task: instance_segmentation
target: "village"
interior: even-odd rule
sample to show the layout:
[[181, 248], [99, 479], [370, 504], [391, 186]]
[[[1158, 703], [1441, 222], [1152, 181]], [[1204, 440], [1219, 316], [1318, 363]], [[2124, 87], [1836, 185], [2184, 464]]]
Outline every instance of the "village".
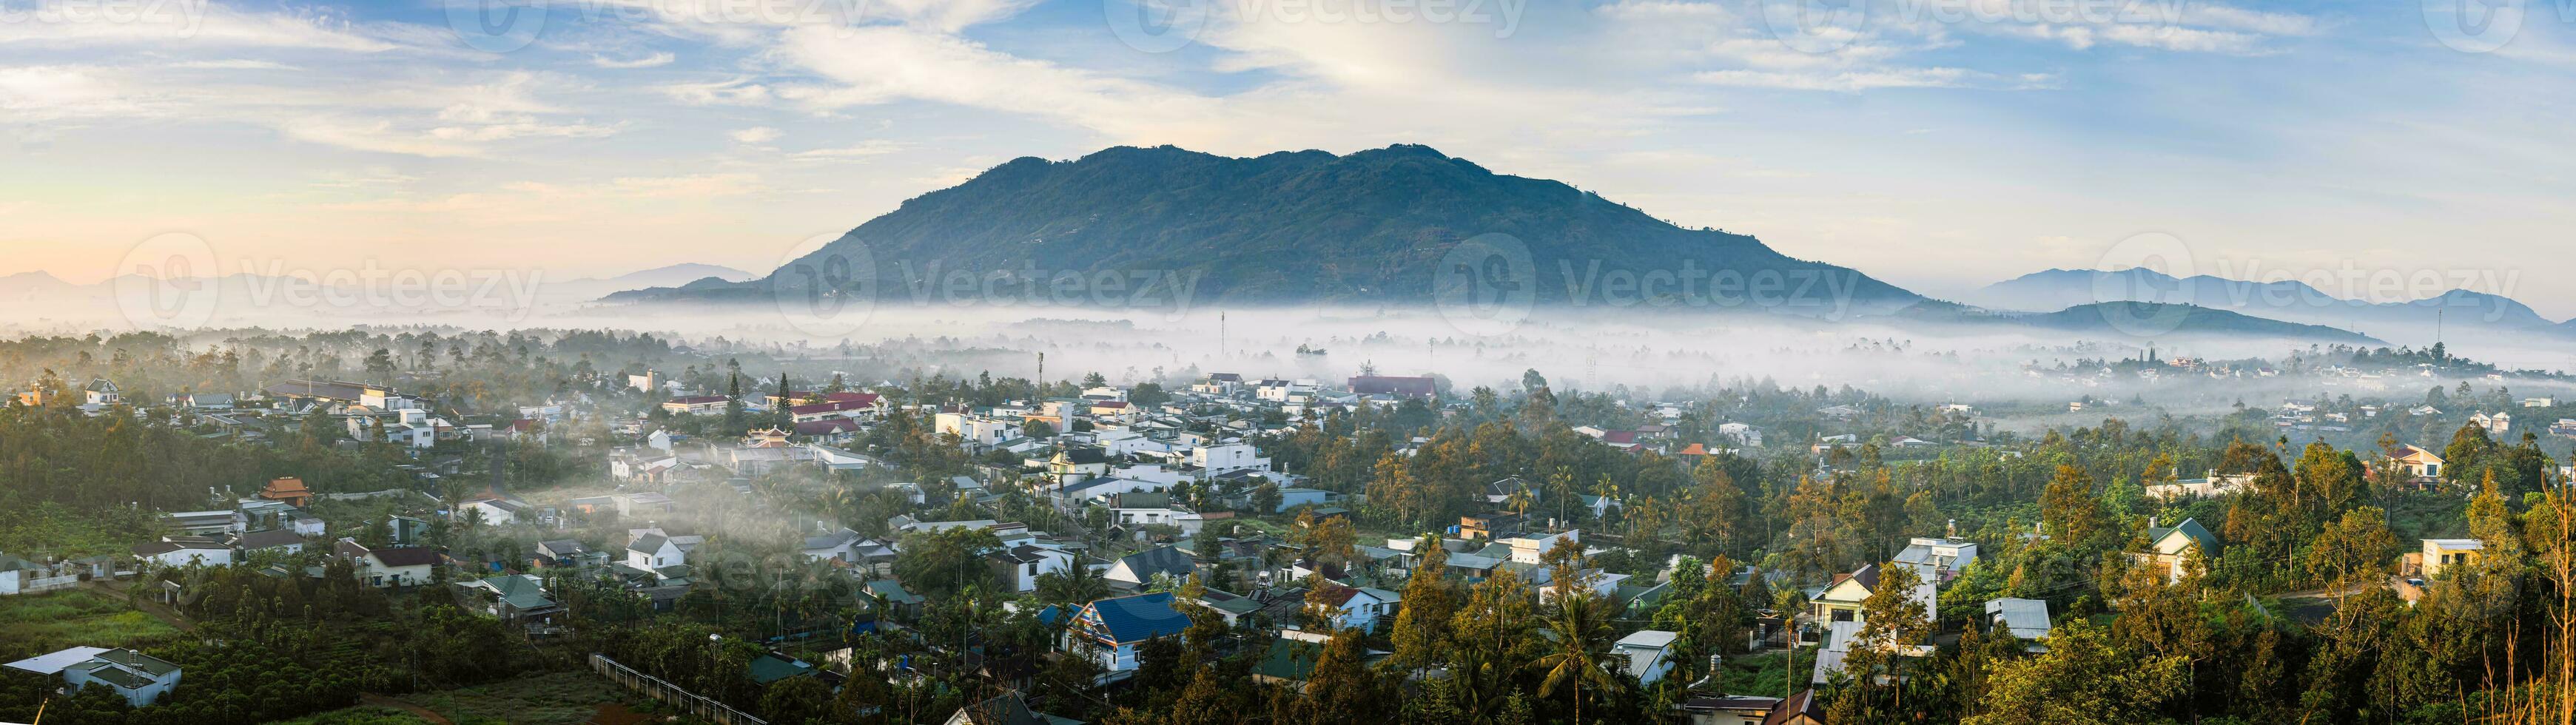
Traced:
[[[1147, 691], [1191, 675], [1161, 672], [1184, 641], [1197, 658], [1241, 658], [1252, 682], [1311, 693], [1318, 668], [1349, 655], [1403, 689], [1460, 677], [1398, 629], [1447, 626], [1461, 595], [1525, 597], [1541, 614], [1583, 603], [1598, 627], [1589, 657], [1606, 689], [1628, 689], [1641, 716], [1692, 724], [1823, 723], [1835, 692], [1882, 682], [1964, 637], [2003, 638], [2040, 657], [2060, 620], [2101, 616], [2105, 601], [2023, 581], [2033, 550], [2092, 544], [2158, 584], [2191, 587], [2231, 564], [2230, 541], [2187, 513], [2254, 496], [2267, 474], [2236, 456], [2191, 479], [2174, 463], [2128, 484], [2135, 531], [2101, 511], [2089, 532], [2052, 507], [2036, 517], [1962, 524], [1908, 500], [1898, 542], [1860, 557], [1820, 555], [1849, 541], [1715, 543], [1706, 519], [1751, 519], [1776, 505], [1697, 502], [1749, 461], [1801, 467], [1783, 496], [1912, 459], [2018, 461], [2054, 442], [1982, 434], [1966, 403], [1907, 414], [1921, 436], [1887, 430], [1888, 405], [1858, 398], [1794, 412], [1795, 424], [1710, 418], [1691, 402], [1594, 401], [1620, 408], [1625, 425], [1555, 424], [1539, 467], [1445, 486], [1392, 484], [1462, 443], [1434, 429], [1466, 420], [1507, 421], [1556, 402], [1533, 370], [1516, 413], [1504, 414], [1493, 390], [1454, 391], [1437, 377], [1358, 374], [1335, 382], [1211, 373], [1182, 385], [1066, 383], [1063, 394], [971, 403], [842, 382], [812, 390], [732, 372], [725, 390], [698, 389], [649, 369], [603, 378], [603, 394], [522, 406], [507, 421], [468, 422], [435, 399], [376, 384], [296, 379], [237, 394], [176, 394], [148, 409], [217, 439], [268, 446], [321, 429], [341, 445], [392, 451], [394, 487], [353, 492], [288, 475], [218, 496], [221, 507], [159, 512], [156, 537], [118, 554], [0, 556], [0, 597], [104, 586], [179, 612], [198, 606], [226, 569], [309, 590], [328, 576], [404, 600], [430, 591], [540, 649], [582, 641], [606, 597], [629, 602], [639, 616], [738, 624], [727, 606], [781, 610], [731, 634], [754, 647], [737, 672], [700, 673], [694, 682], [746, 681], [762, 694], [789, 678], [817, 678], [825, 694], [934, 682], [974, 682], [976, 694], [926, 722], [1078, 722], [1116, 712], [1040, 691], [1069, 677], [1085, 692]], [[2378, 545], [2386, 559], [2353, 563], [2327, 587], [2237, 588], [2276, 607], [2330, 612], [2353, 591], [2384, 589], [2411, 607], [2449, 573], [2474, 569], [2491, 543], [2443, 525], [2444, 535]], [[149, 708], [187, 681], [185, 668], [126, 647], [81, 644], [8, 662], [9, 671], [59, 680], [61, 693], [107, 689], [132, 708]], [[2385, 490], [2460, 491], [2436, 450], [2398, 443], [2363, 465], [2369, 485]], [[102, 377], [70, 392], [32, 386], [18, 408], [68, 407], [83, 416], [144, 414]], [[756, 702], [726, 702], [675, 688], [641, 691], [710, 722], [763, 722]], [[578, 455], [597, 478], [565, 485], [517, 479], [503, 460], [552, 453]], [[1385, 441], [1353, 486], [1314, 441], [1333, 431]], [[2345, 415], [2287, 400], [2262, 419], [2286, 430]], [[992, 628], [1014, 618], [1035, 622], [1043, 652], [1015, 652]], [[1578, 481], [1565, 468], [1579, 459], [1613, 460], [1626, 477]], [[1437, 620], [1407, 621], [1408, 595], [1438, 594]], [[2516, 425], [2502, 410], [2466, 421], [2501, 438]], [[601, 674], [638, 667], [589, 653]]]

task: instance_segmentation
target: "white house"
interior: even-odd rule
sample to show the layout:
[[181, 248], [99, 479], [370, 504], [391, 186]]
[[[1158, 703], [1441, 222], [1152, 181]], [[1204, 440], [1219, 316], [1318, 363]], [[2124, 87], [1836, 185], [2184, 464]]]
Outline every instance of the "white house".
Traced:
[[628, 547], [625, 562], [630, 567], [647, 571], [655, 571], [668, 567], [688, 565], [687, 554], [704, 538], [695, 536], [677, 537], [670, 536], [658, 528], [636, 530]]
[[222, 540], [204, 537], [167, 537], [162, 541], [136, 545], [131, 550], [136, 559], [150, 561], [165, 567], [178, 568], [194, 565], [212, 567], [233, 565], [236, 561], [234, 549]]
[[175, 664], [123, 648], [74, 647], [6, 664], [9, 668], [49, 676], [59, 676], [75, 690], [97, 685], [110, 688], [131, 706], [142, 707], [151, 704], [174, 687], [182, 677], [182, 669]]
[[1579, 529], [1552, 534], [1534, 533], [1510, 538], [1503, 540], [1511, 547], [1511, 561], [1526, 564], [1540, 564], [1545, 555], [1559, 545], [1570, 544], [1580, 544]]
[[1330, 622], [1333, 627], [1343, 629], [1356, 629], [1366, 632], [1373, 632], [1376, 625], [1381, 619], [1390, 619], [1399, 611], [1401, 595], [1391, 590], [1362, 587], [1330, 586], [1323, 597], [1337, 611]]
[[1893, 561], [1914, 566], [1922, 580], [1944, 586], [1968, 565], [1974, 563], [1978, 557], [1978, 544], [1966, 540], [1932, 537], [1917, 537], [1911, 539], [1908, 546], [1894, 557]]
[[440, 559], [436, 550], [425, 547], [392, 547], [381, 549], [370, 549], [349, 538], [342, 538], [335, 543], [335, 553], [353, 564], [356, 577], [369, 586], [379, 588], [399, 588], [430, 583], [434, 578], [434, 570]]
[[1260, 456], [1252, 444], [1237, 442], [1230, 442], [1193, 448], [1190, 452], [1189, 464], [1202, 468], [1207, 476], [1215, 476], [1242, 470], [1268, 471], [1270, 467], [1270, 459]]
[[460, 506], [456, 518], [461, 522], [469, 517], [468, 511], [479, 512], [481, 522], [490, 525], [506, 525], [519, 523], [521, 514], [533, 511], [531, 507], [524, 502], [513, 499], [487, 496], [467, 502]]
[[1613, 645], [1613, 654], [1625, 657], [1627, 661], [1625, 672], [1638, 680], [1640, 684], [1651, 685], [1673, 670], [1676, 664], [1671, 655], [1670, 649], [1679, 634], [1675, 632], [1656, 630], [1640, 630], [1617, 640]]

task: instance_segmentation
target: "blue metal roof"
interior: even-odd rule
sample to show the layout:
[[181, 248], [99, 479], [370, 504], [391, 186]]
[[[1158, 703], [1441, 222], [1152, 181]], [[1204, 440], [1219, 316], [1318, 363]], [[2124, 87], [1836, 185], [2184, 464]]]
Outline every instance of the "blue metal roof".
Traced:
[[1173, 595], [1167, 591], [1095, 601], [1091, 606], [1101, 625], [1117, 643], [1138, 642], [1158, 637], [1182, 633], [1192, 622], [1171, 606]]

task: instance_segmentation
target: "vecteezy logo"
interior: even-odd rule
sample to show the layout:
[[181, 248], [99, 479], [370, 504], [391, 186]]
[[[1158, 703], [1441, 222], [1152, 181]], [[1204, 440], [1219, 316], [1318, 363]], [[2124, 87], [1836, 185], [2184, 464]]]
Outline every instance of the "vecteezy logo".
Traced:
[[192, 234], [174, 232], [157, 235], [137, 244], [118, 262], [111, 285], [117, 307], [128, 323], [139, 329], [201, 327], [214, 316], [220, 296], [218, 263], [208, 242]]
[[1866, 17], [1866, 0], [1760, 0], [1762, 15], [1774, 37], [1794, 50], [1814, 54], [1834, 53], [1856, 42], [1860, 37]]
[[1178, 50], [1192, 44], [1204, 32], [1210, 21], [1206, 0], [1102, 0], [1106, 21], [1115, 36], [1128, 47], [1144, 53], [1163, 53]]
[[825, 234], [810, 237], [795, 247], [768, 280], [770, 294], [783, 319], [796, 330], [820, 338], [839, 338], [860, 330], [872, 315], [880, 282], [871, 249], [860, 239], [844, 234]]
[[2514, 38], [2523, 24], [2527, 0], [2422, 0], [2426, 26], [2439, 42], [2452, 49], [2467, 53], [2488, 53], [2502, 48]]
[[1536, 269], [1526, 244], [1507, 234], [1487, 233], [1460, 242], [1440, 258], [1434, 276], [1433, 301], [1443, 317], [1460, 332], [1476, 336], [1496, 336], [1512, 331], [1528, 317], [1535, 302], [1537, 287]]
[[533, 43], [545, 26], [547, 14], [546, 0], [443, 0], [450, 29], [469, 47], [489, 53], [507, 53], [524, 48]]
[[2137, 337], [2153, 337], [2176, 331], [2190, 314], [2196, 296], [2195, 283], [2189, 279], [2196, 275], [2194, 258], [2187, 244], [2174, 235], [2158, 232], [2136, 234], [2114, 244], [2100, 257], [2092, 273], [2094, 298], [2105, 321], [2117, 330]]

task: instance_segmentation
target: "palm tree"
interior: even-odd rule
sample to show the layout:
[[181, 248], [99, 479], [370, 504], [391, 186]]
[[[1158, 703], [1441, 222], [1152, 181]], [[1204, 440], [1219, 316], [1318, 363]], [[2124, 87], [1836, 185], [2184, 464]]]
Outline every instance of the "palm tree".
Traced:
[[1575, 724], [1581, 725], [1582, 686], [1587, 682], [1604, 689], [1615, 689], [1619, 684], [1601, 664], [1599, 652], [1607, 650], [1606, 641], [1610, 627], [1600, 601], [1589, 593], [1567, 587], [1560, 593], [1558, 613], [1546, 625], [1554, 633], [1557, 650], [1534, 661], [1531, 666], [1547, 671], [1539, 693], [1542, 698], [1550, 696], [1561, 685], [1572, 684], [1575, 703]]
[[1503, 503], [1506, 508], [1525, 518], [1528, 510], [1534, 502], [1528, 487], [1523, 486], [1510, 492], [1506, 497]]
[[1036, 593], [1042, 602], [1065, 607], [1077, 607], [1108, 596], [1108, 584], [1097, 572], [1086, 565], [1078, 562], [1061, 571], [1042, 574], [1036, 580]]

